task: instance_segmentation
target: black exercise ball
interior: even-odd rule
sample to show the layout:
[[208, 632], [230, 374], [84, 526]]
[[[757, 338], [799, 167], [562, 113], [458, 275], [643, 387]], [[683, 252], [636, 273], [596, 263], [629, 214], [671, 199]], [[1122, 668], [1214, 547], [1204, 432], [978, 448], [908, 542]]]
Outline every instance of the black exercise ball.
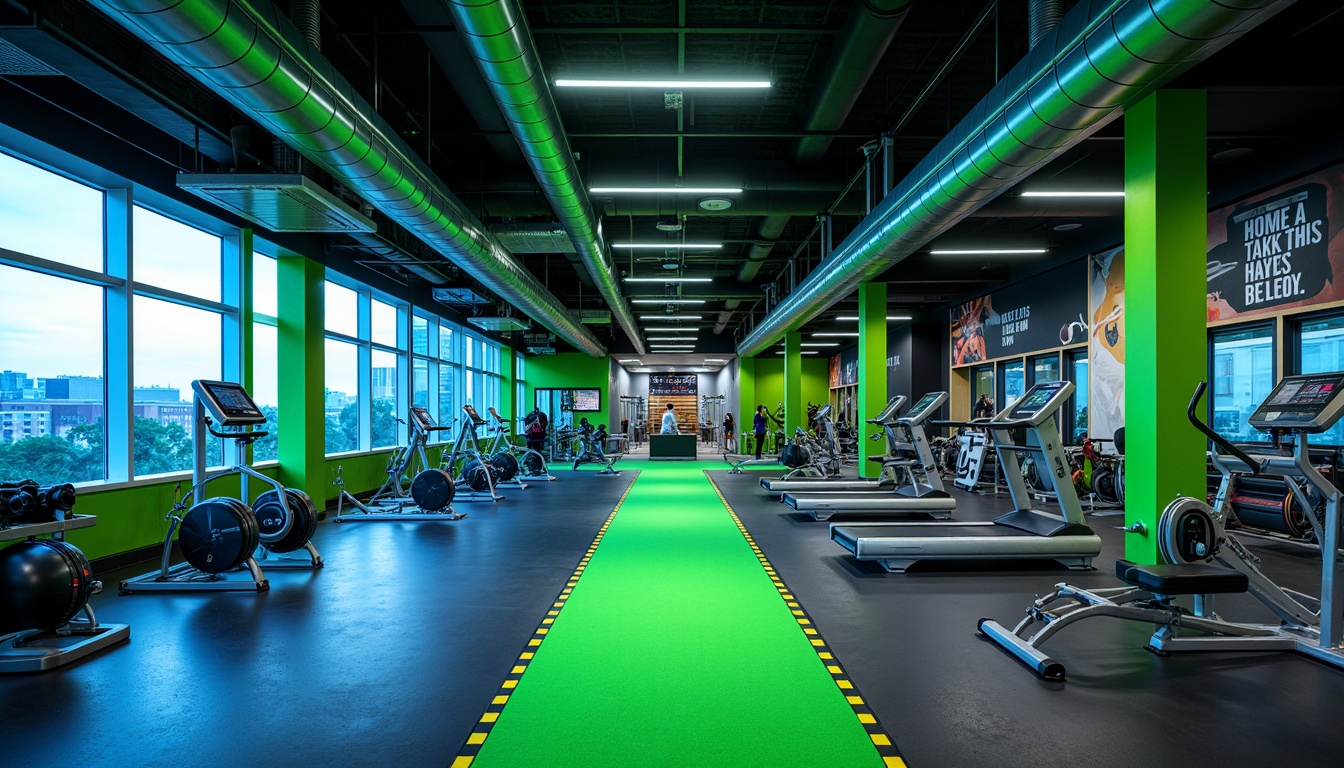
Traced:
[[32, 540], [13, 544], [0, 551], [0, 635], [16, 631], [53, 629], [73, 619], [84, 607], [94, 590], [90, 563], [80, 550], [67, 542], [54, 540]]
[[810, 453], [805, 446], [790, 443], [784, 446], [781, 452], [780, 460], [783, 465], [792, 468], [798, 468], [804, 466], [810, 462]]

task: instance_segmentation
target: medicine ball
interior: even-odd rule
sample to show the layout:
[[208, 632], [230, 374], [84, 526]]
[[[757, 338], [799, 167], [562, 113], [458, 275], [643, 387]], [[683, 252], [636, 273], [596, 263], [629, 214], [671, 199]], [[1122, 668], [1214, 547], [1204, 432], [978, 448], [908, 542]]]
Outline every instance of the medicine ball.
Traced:
[[80, 550], [67, 542], [55, 540], [31, 540], [13, 544], [0, 551], [0, 635], [22, 630], [48, 630], [61, 626], [79, 614], [93, 592], [94, 583], [89, 562]]

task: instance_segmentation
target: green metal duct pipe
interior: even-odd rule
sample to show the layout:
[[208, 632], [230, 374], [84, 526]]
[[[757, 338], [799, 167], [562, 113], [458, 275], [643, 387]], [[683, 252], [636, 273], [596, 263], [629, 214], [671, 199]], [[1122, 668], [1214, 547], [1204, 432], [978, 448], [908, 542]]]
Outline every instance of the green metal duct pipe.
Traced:
[[[854, 0], [825, 69], [814, 91], [804, 129], [808, 131], [838, 131], [843, 124], [909, 11], [912, 0]], [[795, 139], [790, 148], [788, 161], [802, 167], [814, 165], [822, 160], [834, 140], [829, 137], [812, 136]]]
[[638, 355], [647, 353], [634, 317], [621, 292], [615, 271], [609, 261], [600, 223], [583, 184], [544, 73], [521, 5], [515, 0], [450, 0], [446, 3], [462, 36], [547, 200], [574, 243], [577, 254], [604, 300], [611, 307], [614, 319], [631, 340]]
[[952, 130], [845, 240], [739, 344], [738, 353], [745, 357], [758, 355], [788, 332], [793, 331], [941, 234], [996, 196], [1122, 113], [1127, 107], [1291, 4], [1293, 0], [1081, 0], [1071, 12]]
[[273, 4], [264, 0], [92, 0], [92, 4], [322, 168], [512, 305], [584, 353], [594, 357], [606, 356], [606, 348], [454, 197], [444, 184]]

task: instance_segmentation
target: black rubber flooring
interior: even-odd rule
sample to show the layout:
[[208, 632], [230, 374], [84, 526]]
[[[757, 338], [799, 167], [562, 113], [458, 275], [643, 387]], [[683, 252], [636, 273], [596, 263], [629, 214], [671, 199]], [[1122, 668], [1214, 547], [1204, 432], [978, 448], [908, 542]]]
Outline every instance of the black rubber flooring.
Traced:
[[321, 571], [267, 571], [271, 592], [117, 596], [118, 580], [145, 572], [146, 567], [97, 574], [107, 587], [93, 602], [101, 622], [131, 624], [131, 640], [92, 658], [48, 673], [0, 676], [0, 766], [448, 766], [546, 611], [636, 473], [627, 469], [618, 478], [559, 469], [556, 483], [538, 483], [525, 491], [505, 490], [506, 500], [495, 504], [460, 504], [469, 517], [457, 522], [320, 524], [315, 543], [328, 564]]
[[[1081, 621], [1050, 640], [1044, 649], [1068, 668], [1068, 682], [1043, 682], [998, 647], [976, 635], [977, 619], [990, 616], [1011, 627], [1034, 597], [1062, 581], [1090, 587], [1117, 586], [1112, 565], [1123, 548], [1120, 516], [1090, 516], [1106, 546], [1093, 571], [1053, 570], [1046, 564], [1011, 565], [1012, 570], [948, 568], [893, 574], [857, 560], [828, 538], [828, 526], [763, 495], [758, 473], [735, 476], [718, 471], [710, 474], [787, 584], [797, 596], [913, 768], [1075, 768], [1133, 766], [1225, 767], [1230, 765], [1339, 766], [1344, 758], [1344, 738], [1338, 724], [1340, 703], [1344, 702], [1344, 671], [1292, 653], [1183, 654], [1160, 658], [1143, 650], [1150, 626], [1102, 618]], [[1241, 537], [1264, 560], [1263, 570], [1281, 585], [1318, 595], [1319, 553], [1311, 549]], [[997, 498], [958, 493], [957, 520], [988, 520], [1011, 508], [1006, 494]], [[1233, 620], [1270, 620], [1255, 600], [1238, 594], [1219, 598], [1219, 612]]]

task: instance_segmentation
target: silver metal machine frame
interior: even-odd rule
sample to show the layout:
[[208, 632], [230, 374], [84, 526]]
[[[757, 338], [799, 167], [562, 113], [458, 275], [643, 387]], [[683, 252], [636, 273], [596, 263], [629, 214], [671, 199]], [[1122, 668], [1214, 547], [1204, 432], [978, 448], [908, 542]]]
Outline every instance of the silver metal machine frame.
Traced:
[[[831, 523], [830, 537], [861, 560], [874, 560], [890, 572], [903, 572], [913, 563], [942, 560], [1053, 560], [1072, 568], [1090, 568], [1092, 559], [1101, 553], [1101, 539], [1088, 527], [1072, 483], [1061, 480], [1069, 476], [1055, 416], [1074, 391], [1074, 385], [1066, 381], [1035, 383], [1019, 400], [989, 421], [999, 462], [1004, 468], [1015, 509], [991, 522]], [[1042, 454], [1044, 465], [1057, 477], [1059, 514], [1033, 508], [1034, 501], [1022, 478], [1018, 455], [1022, 453]]]

